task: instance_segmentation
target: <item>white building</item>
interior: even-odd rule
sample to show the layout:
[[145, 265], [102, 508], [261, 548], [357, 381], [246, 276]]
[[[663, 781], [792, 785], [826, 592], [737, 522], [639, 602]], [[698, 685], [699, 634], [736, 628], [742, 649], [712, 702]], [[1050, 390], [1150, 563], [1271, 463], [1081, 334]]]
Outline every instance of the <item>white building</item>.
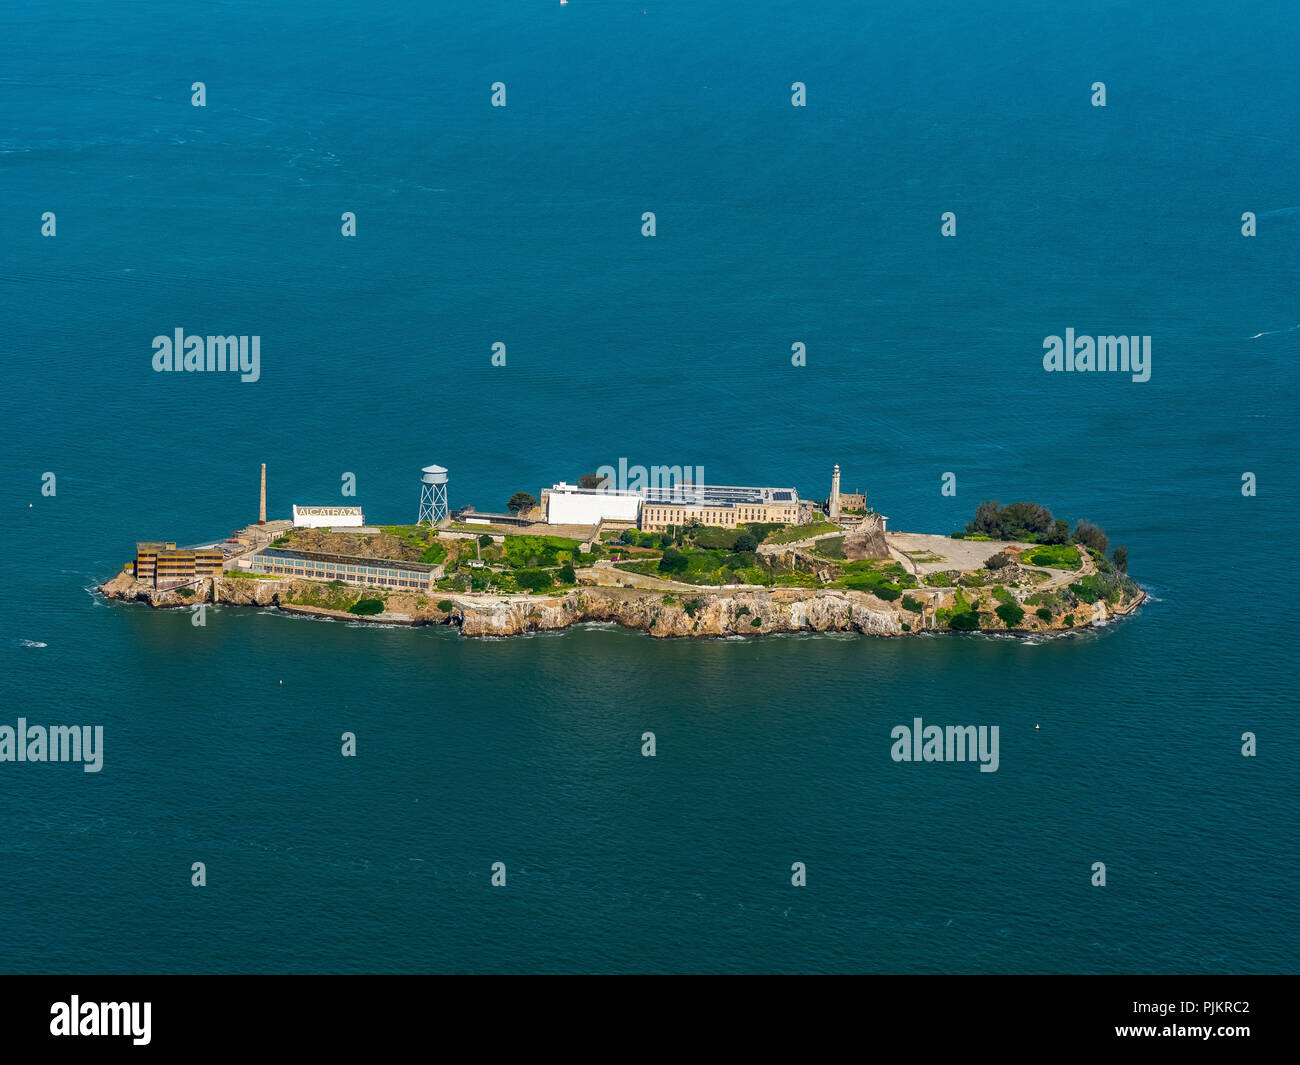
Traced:
[[294, 527], [323, 528], [341, 527], [358, 528], [365, 525], [361, 507], [317, 506], [301, 507], [293, 504], [292, 510]]
[[644, 496], [642, 492], [582, 488], [561, 481], [546, 493], [547, 500], [546, 519], [549, 524], [567, 524], [584, 525], [606, 520], [637, 522]]

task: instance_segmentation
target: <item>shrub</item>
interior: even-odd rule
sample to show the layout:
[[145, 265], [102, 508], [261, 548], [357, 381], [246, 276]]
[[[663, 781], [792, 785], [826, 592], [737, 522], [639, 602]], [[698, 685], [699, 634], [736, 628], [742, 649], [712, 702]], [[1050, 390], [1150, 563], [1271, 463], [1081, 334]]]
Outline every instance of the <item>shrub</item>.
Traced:
[[479, 534], [477, 541], [480, 547], [487, 547], [492, 545], [493, 539], [491, 535], [487, 533]]
[[978, 534], [993, 539], [1021, 541], [1037, 541], [1052, 534], [1055, 529], [1055, 519], [1048, 509], [1035, 502], [1015, 502], [1003, 508], [994, 500], [983, 502], [977, 509], [974, 518], [966, 527], [967, 534]]
[[184, 597], [188, 597], [195, 594], [195, 589], [191, 587], [180, 587], [174, 590], [177, 592], [175, 593]]
[[1005, 588], [1001, 586], [996, 586], [993, 590], [994, 597], [1001, 603], [1011, 603], [1016, 601], [1014, 595]]
[[[698, 598], [692, 598], [683, 604], [686, 614], [690, 617], [694, 618], [702, 605], [702, 601]], [[698, 628], [698, 621], [695, 626]]]
[[1073, 536], [1074, 541], [1102, 554], [1106, 552], [1108, 545], [1108, 538], [1101, 528], [1086, 520], [1081, 519], [1076, 524]]
[[871, 589], [872, 593], [878, 597], [886, 601], [891, 602], [898, 600], [902, 593], [900, 589], [893, 585], [888, 583], [881, 583]]
[[1083, 583], [1073, 583], [1069, 585], [1070, 591], [1080, 600], [1086, 603], [1091, 604], [1095, 603], [1099, 597], [1098, 593], [1094, 589], [1088, 585]]
[[545, 590], [554, 586], [554, 579], [550, 571], [543, 569], [527, 569], [519, 569], [514, 575], [516, 582], [520, 588], [533, 592]]
[[1075, 619], [1074, 614], [1066, 614], [1063, 620], [1066, 626], [1073, 626]]
[[737, 552], [754, 552], [759, 544], [754, 536], [747, 532], [739, 534], [734, 543], [733, 550]]
[[1003, 551], [999, 551], [986, 560], [984, 564], [987, 569], [992, 570], [1002, 569], [1011, 564], [1012, 558]]
[[358, 615], [365, 616], [377, 615], [384, 611], [385, 605], [382, 600], [374, 599], [362, 599], [348, 608], [348, 612]]
[[454, 603], [446, 599], [438, 601], [437, 607], [441, 612], [448, 613], [454, 609]]
[[1008, 628], [1014, 628], [1020, 624], [1024, 616], [1024, 610], [1014, 602], [1001, 603], [994, 611]]
[[910, 624], [904, 621], [901, 626], [901, 627], [904, 632], [910, 632], [911, 628]]
[[689, 558], [681, 551], [675, 548], [669, 547], [664, 550], [662, 557], [659, 561], [658, 568], [663, 573], [684, 573], [689, 567]]
[[1128, 567], [1128, 556], [1126, 547], [1123, 545], [1118, 545], [1112, 553], [1111, 560], [1115, 568], [1121, 573], [1127, 573]]
[[761, 627], [762, 621], [760, 617], [754, 617], [751, 622], [751, 627]]
[[902, 601], [903, 608], [912, 612], [920, 612], [923, 606], [922, 602], [908, 595], [904, 595]]
[[979, 616], [977, 612], [969, 611], [952, 614], [948, 621], [949, 628], [960, 631], [971, 631], [979, 629]]
[[576, 583], [576, 573], [572, 564], [567, 562], [558, 570], [558, 577], [561, 583], [570, 584]]
[[1052, 614], [1051, 610], [1045, 607], [1039, 607], [1035, 612], [1040, 619], [1046, 622], [1050, 622], [1052, 618]]

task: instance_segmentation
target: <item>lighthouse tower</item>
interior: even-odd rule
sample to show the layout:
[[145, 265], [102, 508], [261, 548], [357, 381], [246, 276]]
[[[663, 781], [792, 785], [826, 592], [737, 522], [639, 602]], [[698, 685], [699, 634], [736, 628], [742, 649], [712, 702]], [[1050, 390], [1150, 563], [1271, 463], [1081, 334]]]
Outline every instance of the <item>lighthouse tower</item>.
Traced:
[[841, 475], [840, 466], [836, 464], [833, 470], [830, 497], [828, 503], [828, 516], [831, 521], [839, 521], [841, 511], [840, 492], [840, 483]]

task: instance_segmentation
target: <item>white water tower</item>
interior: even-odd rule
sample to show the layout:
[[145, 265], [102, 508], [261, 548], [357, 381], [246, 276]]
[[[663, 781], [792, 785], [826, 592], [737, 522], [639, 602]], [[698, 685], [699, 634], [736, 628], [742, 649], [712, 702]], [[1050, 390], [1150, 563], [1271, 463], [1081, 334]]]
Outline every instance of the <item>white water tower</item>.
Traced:
[[436, 527], [448, 514], [447, 492], [448, 472], [446, 468], [436, 465], [430, 465], [422, 470], [420, 503], [418, 524], [428, 524]]

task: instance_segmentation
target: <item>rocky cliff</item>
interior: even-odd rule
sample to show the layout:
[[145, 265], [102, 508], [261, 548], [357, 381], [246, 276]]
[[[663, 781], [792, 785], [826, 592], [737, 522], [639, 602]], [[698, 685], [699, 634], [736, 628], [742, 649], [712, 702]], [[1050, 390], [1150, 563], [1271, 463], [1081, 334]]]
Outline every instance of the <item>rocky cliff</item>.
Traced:
[[[417, 595], [325, 586], [318, 582], [227, 577], [199, 584], [188, 595], [176, 590], [156, 590], [123, 573], [99, 589], [108, 598], [149, 603], [154, 608], [183, 607], [202, 602], [267, 607], [331, 618], [392, 624], [449, 624], [459, 626], [465, 636], [509, 636], [527, 632], [562, 629], [582, 622], [610, 622], [658, 637], [743, 636], [803, 632], [849, 632], [885, 636], [944, 630], [961, 589], [913, 589], [902, 599], [890, 603], [867, 592], [821, 589], [728, 590], [701, 588], [697, 592], [669, 594], [638, 589], [581, 587], [556, 596]], [[1090, 605], [1070, 599], [1054, 606], [1049, 620], [1030, 612], [1010, 631], [994, 611], [980, 611], [979, 631], [1057, 634], [1131, 612], [1146, 596], [1142, 595], [1108, 606], [1102, 600]], [[383, 613], [360, 616], [346, 609], [363, 597], [382, 599]]]

